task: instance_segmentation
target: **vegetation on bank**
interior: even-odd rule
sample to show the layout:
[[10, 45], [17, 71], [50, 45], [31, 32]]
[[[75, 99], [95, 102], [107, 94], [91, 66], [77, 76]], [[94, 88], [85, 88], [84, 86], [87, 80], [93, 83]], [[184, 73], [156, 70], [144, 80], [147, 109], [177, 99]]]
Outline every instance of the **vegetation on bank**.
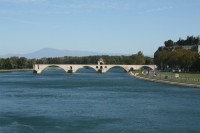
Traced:
[[179, 40], [175, 42], [176, 41], [170, 40], [168, 40], [164, 42], [164, 44], [166, 48], [170, 48], [174, 46], [178, 47], [185, 46], [189, 46], [198, 45], [200, 41], [200, 36], [195, 37], [193, 36], [188, 36], [186, 37], [188, 38], [184, 39], [179, 38]]
[[69, 57], [67, 56], [63, 57], [49, 58], [33, 59], [29, 59], [22, 57], [1, 58], [0, 59], [0, 69], [8, 69], [6, 70], [15, 69], [31, 69], [33, 68], [33, 64], [97, 64], [97, 61], [101, 58], [103, 58], [105, 63], [108, 64], [149, 64], [153, 64], [153, 58], [147, 57], [144, 56], [142, 52], [137, 52], [139, 53], [129, 56], [110, 56], [106, 55], [100, 56], [95, 56], [77, 57]]
[[33, 69], [3, 69], [1, 70], [0, 71], [1, 72], [11, 72], [24, 71], [31, 71]]
[[184, 39], [180, 39], [176, 42], [169, 40], [164, 42], [165, 46], [162, 46], [158, 48], [154, 55], [154, 62], [158, 67], [158, 69], [162, 70], [169, 71], [172, 69], [180, 69], [184, 72], [191, 72], [191, 71], [195, 72], [200, 71], [200, 56], [199, 52], [200, 38], [199, 36], [195, 37], [191, 36], [188, 36], [187, 39], [183, 40]]
[[167, 72], [157, 71], [152, 73], [146, 74], [142, 72], [144, 71], [140, 70], [138, 71], [136, 71], [133, 73], [138, 75], [136, 76], [143, 77], [149, 79], [153, 80], [151, 79], [162, 81], [166, 81], [178, 83], [192, 84], [196, 85], [200, 85], [200, 74], [190, 73], [175, 73]]
[[179, 73], [165, 72], [159, 71], [160, 74], [167, 76], [175, 77], [175, 75], [178, 75], [179, 78], [193, 79], [198, 80], [200, 81], [200, 73]]
[[[157, 80], [173, 82], [191, 84], [200, 85], [200, 73], [199, 75], [200, 69], [200, 53], [199, 55], [200, 49], [200, 37], [188, 36], [185, 40], [183, 39], [179, 39], [179, 40], [175, 42], [171, 40], [168, 40], [164, 42], [164, 46], [159, 47], [157, 51], [155, 52], [154, 57], [154, 63], [158, 66], [158, 70], [154, 73], [144, 74], [140, 71], [139, 76], [143, 77]], [[181, 73], [172, 73], [172, 71], [176, 71], [177, 70], [181, 70]]]

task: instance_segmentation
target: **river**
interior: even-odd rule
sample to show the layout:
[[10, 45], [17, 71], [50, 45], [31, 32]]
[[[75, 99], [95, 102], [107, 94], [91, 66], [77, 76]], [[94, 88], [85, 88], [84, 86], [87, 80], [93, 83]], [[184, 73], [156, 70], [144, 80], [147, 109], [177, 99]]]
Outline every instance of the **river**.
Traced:
[[58, 70], [53, 70], [45, 71], [40, 75], [36, 75], [29, 71], [25, 72], [14, 72], [0, 73], [0, 133], [157, 133], [155, 132], [162, 133], [191, 133], [200, 132], [200, 89], [176, 86], [145, 81], [136, 79], [125, 73], [119, 69], [113, 69], [107, 73], [103, 74], [98, 74], [91, 70], [84, 69], [74, 74], [65, 74], [64, 71]]

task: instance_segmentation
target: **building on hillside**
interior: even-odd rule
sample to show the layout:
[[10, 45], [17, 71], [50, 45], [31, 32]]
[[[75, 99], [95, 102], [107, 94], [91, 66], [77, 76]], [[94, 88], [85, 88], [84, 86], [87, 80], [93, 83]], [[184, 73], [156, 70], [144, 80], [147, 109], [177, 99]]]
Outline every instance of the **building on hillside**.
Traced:
[[198, 45], [190, 45], [180, 46], [176, 46], [178, 45], [173, 46], [173, 49], [177, 48], [181, 48], [189, 50], [196, 52], [200, 54], [200, 44]]
[[200, 45], [195, 45], [194, 47], [194, 51], [195, 51], [200, 54]]
[[187, 46], [182, 46], [182, 48], [190, 50], [195, 52], [200, 53], [200, 45], [195, 45], [189, 46], [185, 45]]

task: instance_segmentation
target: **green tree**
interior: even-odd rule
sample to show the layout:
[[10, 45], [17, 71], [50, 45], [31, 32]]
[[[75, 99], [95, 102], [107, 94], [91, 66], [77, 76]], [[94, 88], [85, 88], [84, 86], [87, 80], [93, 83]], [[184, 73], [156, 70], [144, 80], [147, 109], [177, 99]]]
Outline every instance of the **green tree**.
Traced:
[[162, 50], [164, 51], [156, 51], [154, 55], [154, 63], [162, 70], [166, 68], [168, 64], [168, 55], [169, 55], [168, 51]]
[[36, 64], [36, 59], [29, 59], [28, 61], [27, 59], [26, 67], [24, 68], [29, 68], [29, 69], [33, 68], [33, 64]]
[[198, 54], [189, 50], [184, 50], [186, 49], [182, 50], [182, 56], [180, 60], [181, 62], [181, 64], [185, 71], [186, 69], [188, 73], [189, 72], [191, 67], [192, 67], [192, 66], [198, 59]]
[[166, 41], [164, 43], [166, 48], [167, 47], [172, 47], [174, 44], [175, 43], [171, 40]]
[[9, 58], [9, 59], [12, 66], [12, 69], [17, 69], [18, 67], [17, 63], [19, 59], [19, 57], [13, 57]]
[[27, 61], [28, 60], [24, 57], [20, 57], [17, 61], [17, 67], [18, 69], [22, 69], [25, 68]]
[[2, 61], [2, 65], [3, 69], [12, 69], [12, 65], [9, 58], [7, 58]]
[[138, 64], [142, 65], [145, 64], [145, 59], [144, 55], [140, 50], [136, 55], [132, 55], [132, 61], [134, 61], [129, 64]]

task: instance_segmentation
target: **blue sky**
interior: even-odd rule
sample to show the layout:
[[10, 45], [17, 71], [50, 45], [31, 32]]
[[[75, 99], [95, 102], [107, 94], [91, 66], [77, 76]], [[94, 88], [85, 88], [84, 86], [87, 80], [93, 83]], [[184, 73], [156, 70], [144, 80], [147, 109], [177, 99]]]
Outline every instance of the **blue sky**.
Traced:
[[153, 55], [158, 46], [163, 45], [163, 42], [169, 39], [177, 40], [180, 38], [178, 37], [185, 38], [189, 35], [200, 36], [200, 0], [0, 0], [0, 54], [17, 53], [29, 53], [44, 48], [54, 48], [72, 50], [83, 50], [96, 52], [111, 53], [134, 54], [141, 50], [146, 55]]

